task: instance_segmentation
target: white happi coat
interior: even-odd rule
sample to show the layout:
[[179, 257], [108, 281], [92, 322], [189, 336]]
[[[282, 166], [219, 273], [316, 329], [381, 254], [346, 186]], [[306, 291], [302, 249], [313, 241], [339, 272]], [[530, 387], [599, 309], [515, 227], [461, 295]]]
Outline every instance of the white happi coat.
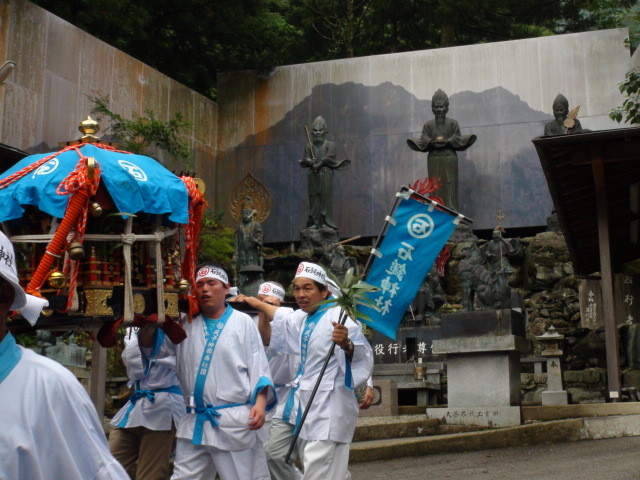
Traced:
[[[131, 399], [117, 413], [110, 422], [112, 426], [124, 428], [145, 427], [151, 430], [160, 431], [171, 430], [173, 423], [177, 424], [186, 411], [183, 397], [180, 391], [179, 383], [176, 372], [176, 355], [170, 355], [164, 358], [149, 360], [143, 357], [139, 348], [137, 332], [127, 332], [122, 358], [130, 380], [129, 385], [146, 394], [137, 399], [133, 405]], [[164, 336], [163, 330], [158, 330], [158, 335]]]
[[[129, 480], [127, 473], [110, 453], [105, 433], [94, 406], [84, 388], [70, 371], [56, 362], [16, 345], [13, 335], [7, 334], [0, 344], [0, 423], [2, 430], [0, 437], [0, 449], [3, 459], [0, 463], [0, 479], [50, 480], [54, 479], [77, 480]], [[11, 358], [19, 358], [18, 363], [11, 369], [7, 368]]]
[[[349, 331], [349, 337], [354, 343], [354, 351], [352, 360], [348, 360], [344, 351], [337, 346], [329, 362], [321, 383], [300, 432], [300, 438], [307, 441], [326, 440], [342, 443], [350, 443], [355, 429], [359, 409], [353, 388], [365, 384], [373, 369], [373, 353], [370, 345], [359, 326], [349, 318], [345, 324]], [[290, 419], [282, 418], [295, 425], [297, 416], [302, 414], [310, 396], [332, 343], [333, 322], [339, 322], [340, 308], [329, 308], [320, 319], [312, 332], [308, 346], [308, 352], [303, 375], [295, 381], [300, 386], [294, 393], [294, 403]], [[271, 324], [271, 333], [270, 348], [276, 351], [297, 355], [301, 354], [301, 339], [307, 314], [302, 310], [291, 311], [279, 307]], [[350, 367], [352, 381], [349, 386], [345, 380]]]
[[[216, 344], [204, 388], [204, 403], [219, 406], [238, 403], [243, 405], [219, 410], [220, 415], [216, 418], [220, 426], [214, 427], [209, 421], [205, 421], [201, 444], [227, 451], [245, 450], [265, 441], [268, 432], [263, 429], [253, 430], [248, 429], [250, 411], [257, 395], [262, 389], [268, 387], [267, 400], [267, 410], [275, 405], [276, 399], [271, 380], [268, 363], [259, 332], [251, 317], [244, 313], [234, 310]], [[177, 357], [177, 372], [184, 395], [188, 399], [193, 393], [202, 356], [206, 346], [204, 321], [202, 315], [197, 315], [190, 324], [186, 319], [182, 324], [188, 337], [176, 346], [167, 339], [162, 344], [155, 347], [149, 358], [159, 359], [175, 353]], [[188, 413], [178, 421], [176, 437], [192, 440], [196, 422], [196, 414]], [[146, 348], [142, 353], [148, 353]]]
[[[266, 345], [265, 350], [268, 360], [272, 379], [277, 396], [278, 403], [276, 408], [272, 409], [267, 416], [268, 421], [274, 418], [281, 419], [284, 408], [284, 403], [291, 389], [291, 383], [295, 378], [298, 368], [300, 359], [299, 355], [285, 353], [277, 351]], [[255, 315], [254, 320], [258, 326], [259, 320], [259, 315]], [[291, 312], [295, 311], [288, 307], [281, 307]]]

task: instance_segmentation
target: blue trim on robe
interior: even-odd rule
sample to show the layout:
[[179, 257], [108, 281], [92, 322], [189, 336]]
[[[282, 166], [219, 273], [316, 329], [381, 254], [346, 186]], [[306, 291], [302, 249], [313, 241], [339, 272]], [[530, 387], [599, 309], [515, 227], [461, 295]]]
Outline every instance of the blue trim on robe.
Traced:
[[[345, 378], [344, 385], [347, 389], [352, 390], [354, 390], [353, 379], [351, 367], [351, 364], [352, 358], [350, 359], [345, 352], [346, 361]], [[354, 347], [353, 355], [355, 355], [355, 344]]]
[[7, 377], [19, 362], [23, 353], [16, 343], [15, 339], [11, 333], [8, 331], [5, 337], [0, 344], [0, 383]]
[[153, 349], [151, 353], [148, 357], [149, 359], [153, 359], [154, 357], [158, 355], [160, 349], [164, 342], [165, 338], [165, 333], [162, 329], [157, 329], [157, 330], [154, 341]]
[[277, 403], [277, 395], [273, 383], [266, 377], [262, 376], [258, 381], [250, 398], [249, 404], [255, 405], [257, 396], [260, 393], [267, 387], [271, 387], [274, 395], [274, 400], [270, 403], [266, 405], [265, 411], [270, 411]]
[[178, 395], [182, 395], [181, 388], [177, 385], [173, 385], [169, 387], [149, 390], [139, 389], [139, 380], [136, 383], [136, 389], [129, 399], [130, 405], [124, 416], [117, 426], [121, 428], [125, 428], [128, 422], [129, 416], [138, 401], [144, 397], [146, 397], [152, 404], [155, 403], [155, 393], [164, 392]]

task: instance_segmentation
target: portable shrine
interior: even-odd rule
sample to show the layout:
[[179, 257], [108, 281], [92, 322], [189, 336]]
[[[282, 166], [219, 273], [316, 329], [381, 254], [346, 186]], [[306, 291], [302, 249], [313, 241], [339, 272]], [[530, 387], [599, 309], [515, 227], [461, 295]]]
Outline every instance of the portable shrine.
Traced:
[[[97, 138], [98, 124], [89, 117], [79, 127], [83, 135], [79, 140], [68, 142], [60, 151], [28, 156], [0, 175], [0, 220], [3, 230], [15, 245], [20, 280], [28, 293], [46, 298], [49, 303], [34, 328], [57, 330], [76, 328], [97, 331], [100, 345], [107, 347], [115, 343], [115, 331], [118, 326], [141, 325], [157, 321], [168, 333], [180, 335], [180, 329], [174, 321], [180, 310], [193, 313], [196, 303], [191, 291], [196, 259], [196, 245], [204, 206], [204, 183], [188, 175], [177, 176], [152, 158], [123, 151]], [[11, 327], [28, 326], [19, 316], [13, 319]]]

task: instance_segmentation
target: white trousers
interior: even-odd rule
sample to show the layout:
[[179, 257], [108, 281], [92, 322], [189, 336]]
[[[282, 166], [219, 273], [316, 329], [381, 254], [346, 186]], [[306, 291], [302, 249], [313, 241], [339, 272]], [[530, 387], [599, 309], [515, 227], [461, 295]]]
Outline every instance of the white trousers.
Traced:
[[269, 438], [266, 445], [265, 450], [268, 465], [272, 480], [298, 480], [302, 478], [302, 475], [294, 463], [298, 455], [298, 449], [294, 448], [291, 456], [290, 463], [285, 463], [285, 458], [293, 438], [294, 426], [278, 418], [274, 418], [269, 432]]
[[189, 439], [177, 438], [176, 451], [172, 480], [214, 480], [218, 474], [221, 480], [270, 480], [264, 449], [261, 443], [250, 449], [239, 451], [226, 451], [204, 445], [193, 445]]
[[328, 440], [310, 441], [304, 441], [300, 440], [298, 446], [304, 470], [303, 480], [317, 480], [340, 479], [350, 480], [351, 476], [348, 470], [349, 452], [350, 444], [340, 443]]

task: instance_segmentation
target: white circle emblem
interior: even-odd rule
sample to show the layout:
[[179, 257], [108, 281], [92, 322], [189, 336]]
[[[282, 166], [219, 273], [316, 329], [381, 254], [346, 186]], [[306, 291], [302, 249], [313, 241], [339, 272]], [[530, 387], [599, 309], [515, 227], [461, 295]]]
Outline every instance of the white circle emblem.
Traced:
[[53, 173], [59, 166], [59, 162], [57, 158], [53, 158], [37, 168], [33, 173], [32, 178], [35, 178], [36, 175], [45, 175]]
[[133, 163], [125, 160], [118, 160], [118, 164], [132, 176], [135, 180], [139, 181], [144, 182], [148, 180], [146, 173], [139, 167]]
[[422, 213], [412, 216], [407, 224], [407, 230], [411, 236], [417, 239], [422, 239], [427, 237], [433, 232], [434, 226], [434, 222], [428, 214]]

